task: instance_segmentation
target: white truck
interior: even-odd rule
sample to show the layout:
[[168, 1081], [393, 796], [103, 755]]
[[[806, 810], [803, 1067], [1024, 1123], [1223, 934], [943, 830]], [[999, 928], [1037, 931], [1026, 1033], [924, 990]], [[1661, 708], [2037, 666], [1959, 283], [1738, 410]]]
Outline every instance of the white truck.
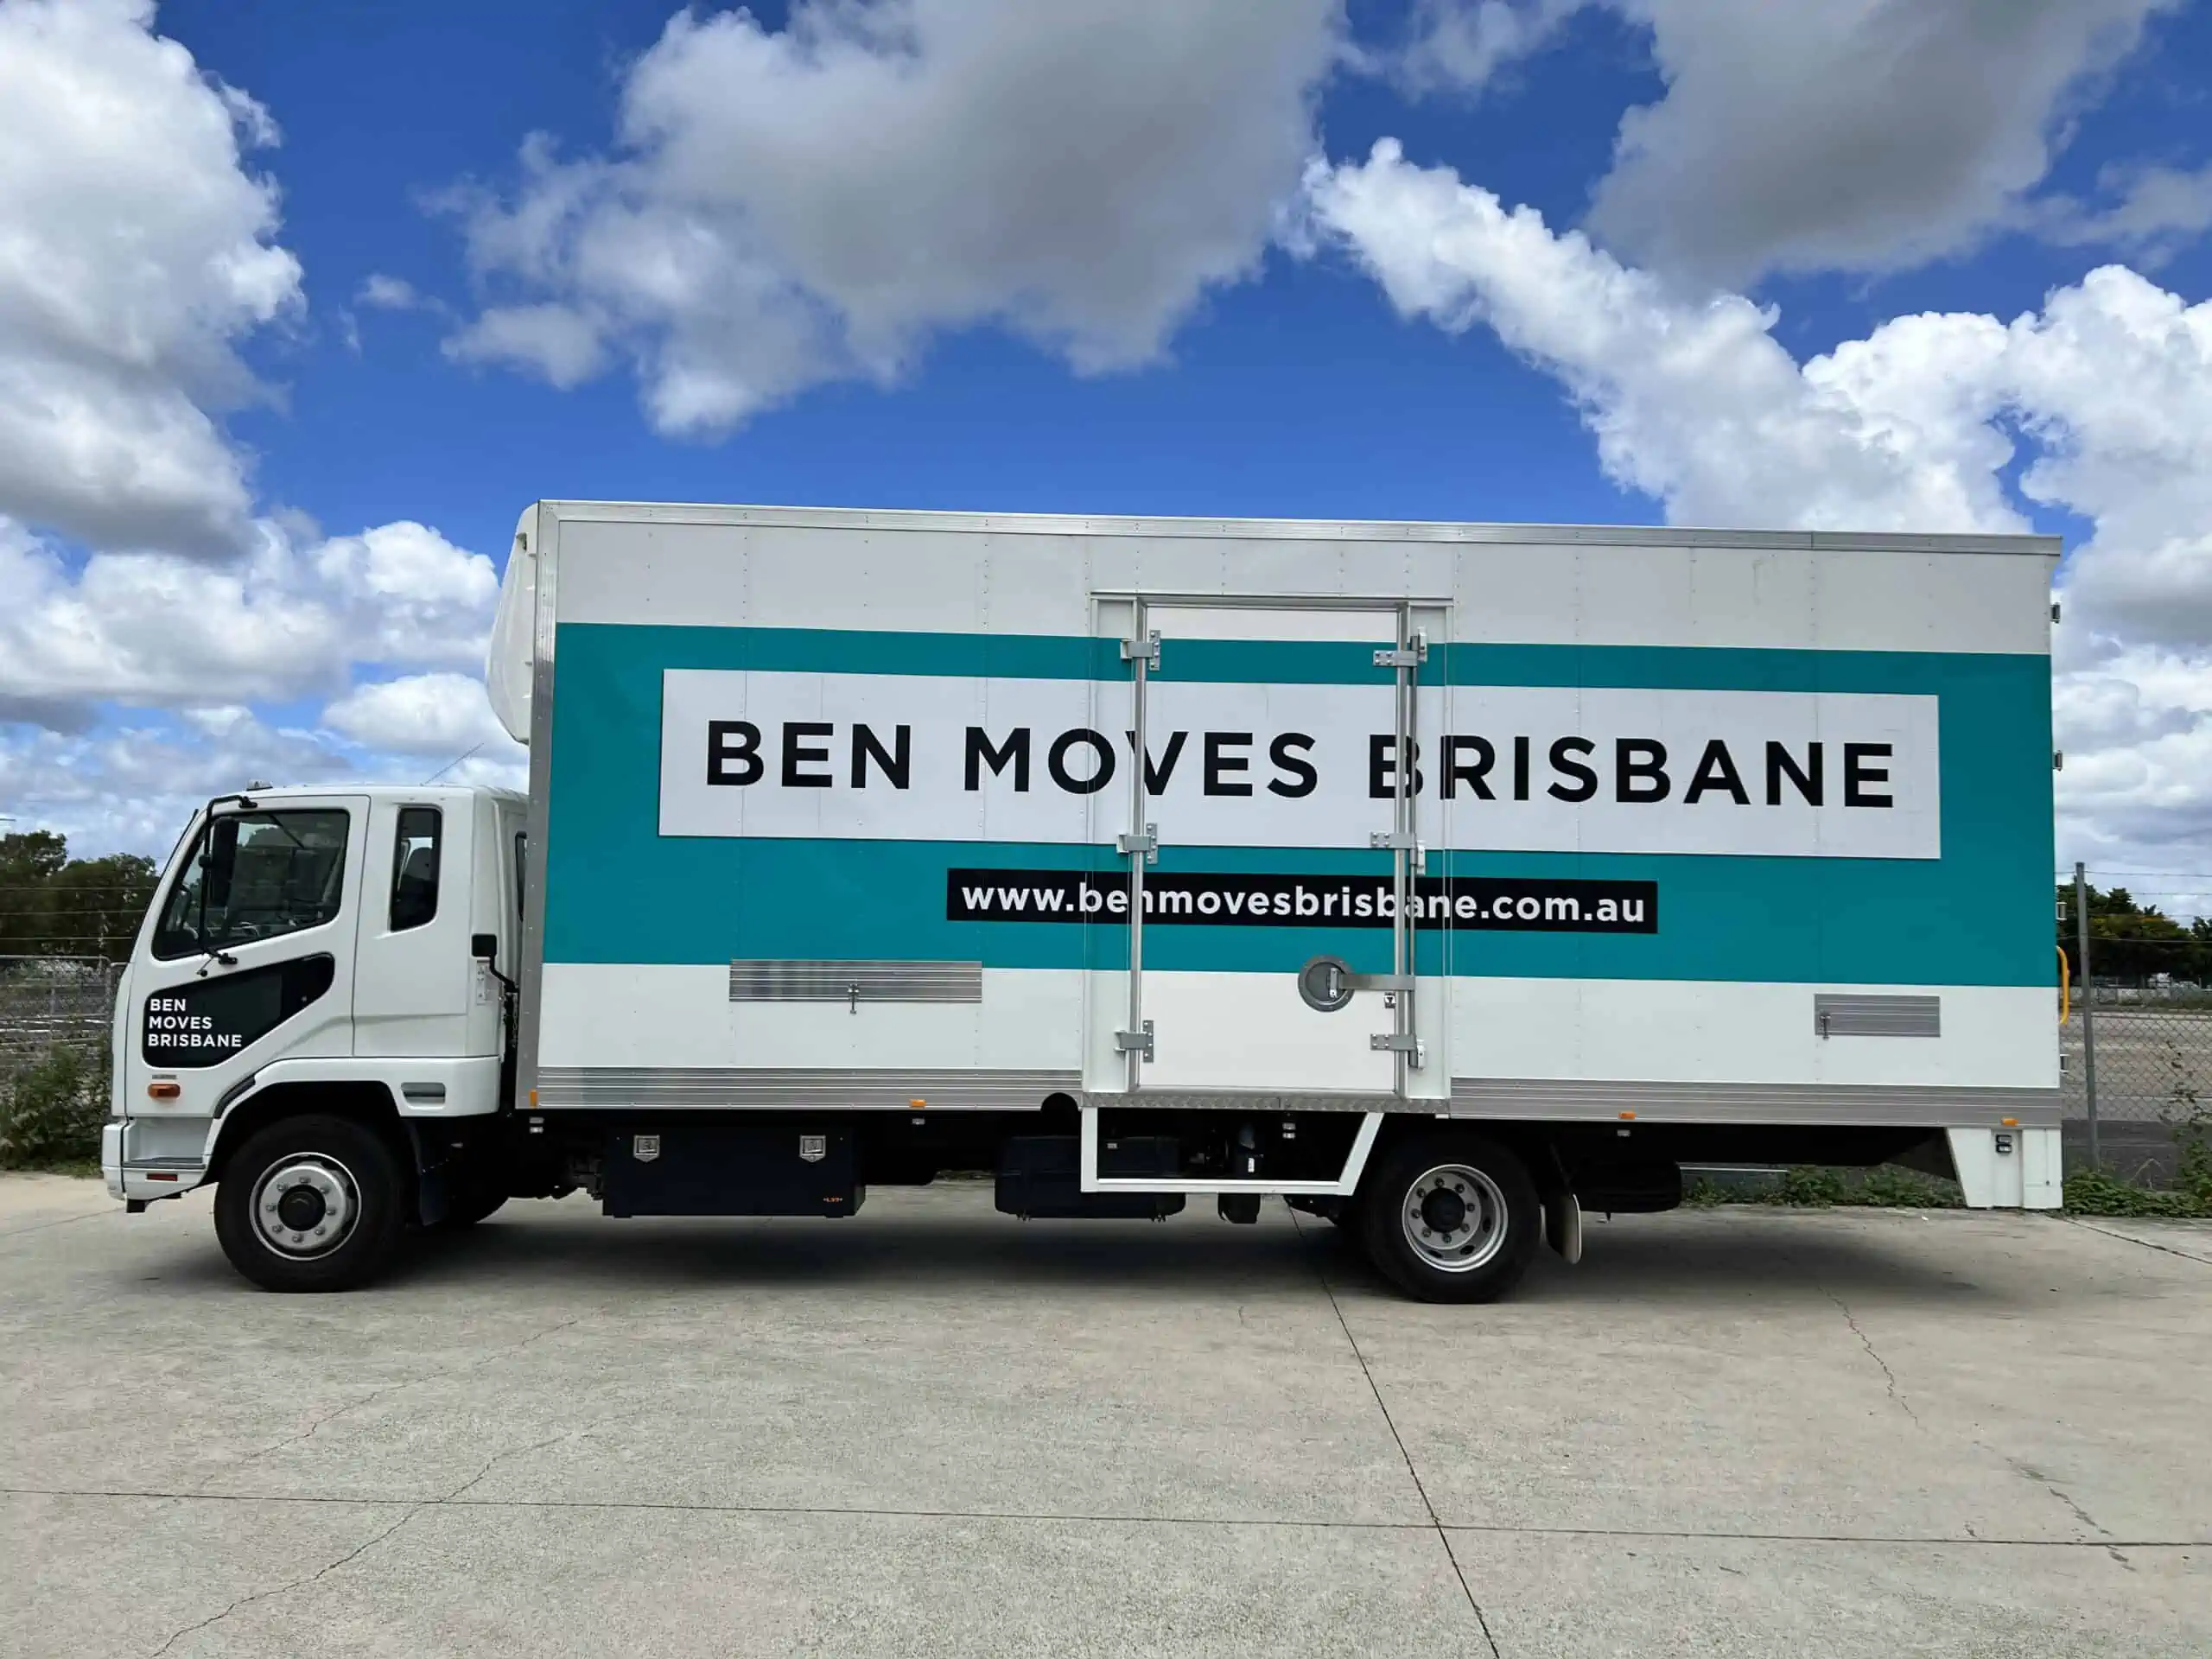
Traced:
[[588, 1192], [610, 1216], [853, 1216], [869, 1186], [995, 1169], [998, 1209], [1022, 1217], [1160, 1217], [1201, 1194], [1242, 1223], [1270, 1195], [1347, 1226], [1382, 1272], [1415, 1297], [1480, 1301], [1509, 1289], [1541, 1241], [1575, 1258], [1584, 1211], [1650, 1211], [1679, 1203], [1684, 1163], [1904, 1163], [1955, 1176], [1972, 1205], [2054, 1206], [2060, 1194], [2050, 683], [2051, 539], [1447, 524], [1174, 520], [538, 502], [522, 515], [506, 569], [487, 674], [494, 708], [529, 752], [529, 793], [441, 786], [286, 788], [217, 798], [186, 829], [121, 985], [106, 1181], [133, 1209], [212, 1181], [221, 1244], [245, 1276], [272, 1289], [343, 1288], [377, 1274], [408, 1229], [467, 1225], [511, 1198]]

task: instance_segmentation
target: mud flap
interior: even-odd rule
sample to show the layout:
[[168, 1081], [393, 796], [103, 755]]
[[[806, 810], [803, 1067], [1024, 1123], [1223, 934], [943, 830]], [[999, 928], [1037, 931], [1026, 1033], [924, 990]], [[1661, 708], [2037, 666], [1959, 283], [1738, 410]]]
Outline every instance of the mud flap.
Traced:
[[1572, 1192], [1554, 1191], [1544, 1196], [1545, 1236], [1548, 1245], [1569, 1265], [1578, 1264], [1583, 1254], [1583, 1230], [1581, 1208]]

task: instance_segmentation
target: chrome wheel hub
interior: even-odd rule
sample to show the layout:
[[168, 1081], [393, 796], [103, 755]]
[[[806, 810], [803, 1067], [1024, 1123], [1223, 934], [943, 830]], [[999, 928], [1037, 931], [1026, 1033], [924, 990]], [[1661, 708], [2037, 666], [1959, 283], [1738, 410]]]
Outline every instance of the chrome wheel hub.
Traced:
[[263, 1176], [251, 1198], [251, 1211], [257, 1236], [272, 1250], [291, 1259], [309, 1259], [326, 1255], [343, 1245], [359, 1219], [360, 1202], [357, 1184], [343, 1163], [326, 1154], [302, 1154], [283, 1159]]
[[1416, 1255], [1428, 1265], [1446, 1272], [1467, 1272], [1480, 1268], [1496, 1257], [1505, 1243], [1510, 1224], [1503, 1192], [1488, 1174], [1467, 1166], [1445, 1165], [1426, 1171], [1409, 1185], [1401, 1210], [1405, 1239]]

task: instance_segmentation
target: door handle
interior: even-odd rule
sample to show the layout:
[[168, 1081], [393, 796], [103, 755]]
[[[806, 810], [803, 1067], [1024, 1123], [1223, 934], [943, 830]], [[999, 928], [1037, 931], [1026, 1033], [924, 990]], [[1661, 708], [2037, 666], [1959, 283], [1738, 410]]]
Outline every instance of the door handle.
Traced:
[[1325, 955], [1310, 959], [1300, 971], [1297, 981], [1300, 995], [1308, 1006], [1319, 1012], [1337, 1012], [1350, 1005], [1354, 995], [1360, 991], [1392, 993], [1414, 989], [1412, 976], [1393, 974], [1374, 975], [1355, 973], [1341, 957]]

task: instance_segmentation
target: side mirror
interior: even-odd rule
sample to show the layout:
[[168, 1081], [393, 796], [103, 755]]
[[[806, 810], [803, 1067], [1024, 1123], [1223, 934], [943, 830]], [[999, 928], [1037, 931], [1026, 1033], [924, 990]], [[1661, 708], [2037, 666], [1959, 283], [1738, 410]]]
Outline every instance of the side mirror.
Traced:
[[207, 908], [219, 910], [229, 906], [238, 848], [239, 823], [236, 816], [227, 816], [216, 819], [211, 827], [207, 851], [203, 855], [203, 901]]
[[498, 955], [498, 938], [496, 933], [477, 933], [472, 936], [471, 949], [473, 957], [496, 965]]

